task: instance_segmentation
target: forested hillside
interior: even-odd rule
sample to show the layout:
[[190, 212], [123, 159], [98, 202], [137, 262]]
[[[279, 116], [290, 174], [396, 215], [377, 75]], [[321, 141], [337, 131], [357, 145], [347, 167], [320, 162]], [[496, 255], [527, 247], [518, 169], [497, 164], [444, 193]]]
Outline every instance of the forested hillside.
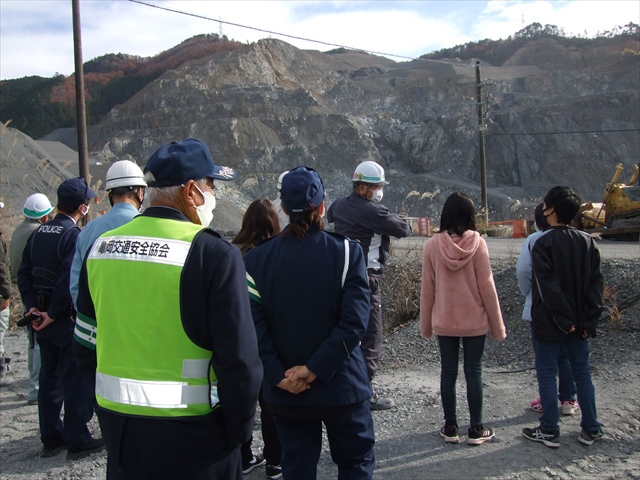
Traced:
[[598, 32], [594, 39], [584, 36], [565, 35], [565, 30], [554, 25], [542, 25], [536, 22], [526, 27], [505, 39], [495, 40], [487, 39], [443, 49], [419, 57], [426, 59], [457, 58], [464, 60], [478, 58], [494, 66], [501, 66], [519, 50], [532, 41], [545, 38], [554, 39], [563, 46], [578, 48], [586, 45], [596, 40], [602, 45], [614, 42], [619, 43], [619, 37], [628, 37], [636, 40], [640, 31], [638, 25], [631, 22], [624, 26], [615, 27], [610, 31]]
[[[234, 50], [243, 46], [240, 42], [230, 41], [224, 36], [220, 37], [216, 34], [203, 34], [191, 38], [172, 48], [153, 57], [143, 57], [119, 53], [105, 55], [88, 61], [84, 65], [87, 124], [96, 124], [116, 105], [124, 103], [145, 86], [166, 71], [174, 69], [187, 61], [200, 58], [222, 51]], [[3, 123], [11, 119], [11, 126], [37, 139], [56, 128], [75, 127], [75, 78], [73, 74], [67, 77], [60, 74], [50, 78], [34, 76], [0, 82], [0, 119]]]

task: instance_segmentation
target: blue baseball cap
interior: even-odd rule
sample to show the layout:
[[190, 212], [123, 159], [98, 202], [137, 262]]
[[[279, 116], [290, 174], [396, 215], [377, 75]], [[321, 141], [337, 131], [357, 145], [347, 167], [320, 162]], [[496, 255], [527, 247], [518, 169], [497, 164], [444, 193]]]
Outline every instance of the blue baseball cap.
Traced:
[[314, 169], [303, 166], [300, 166], [288, 172], [282, 180], [281, 197], [282, 204], [290, 216], [302, 212], [311, 207], [317, 207], [321, 204], [325, 197], [325, 191], [323, 183], [319, 175]]
[[95, 193], [88, 185], [84, 178], [70, 178], [61, 183], [57, 190], [58, 206], [67, 212], [73, 212], [81, 205], [95, 198]]
[[190, 180], [199, 180], [205, 178], [227, 181], [236, 179], [236, 173], [232, 168], [215, 165], [208, 147], [201, 140], [194, 138], [189, 138], [180, 142], [173, 142], [161, 146], [151, 157], [145, 166], [144, 173], [150, 172], [154, 177], [147, 182], [149, 187], [166, 187], [182, 185]]

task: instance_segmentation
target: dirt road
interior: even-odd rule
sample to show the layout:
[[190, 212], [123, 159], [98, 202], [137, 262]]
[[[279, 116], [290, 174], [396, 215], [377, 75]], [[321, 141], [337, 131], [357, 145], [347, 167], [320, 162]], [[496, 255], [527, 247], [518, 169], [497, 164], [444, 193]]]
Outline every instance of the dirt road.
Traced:
[[[538, 397], [528, 325], [519, 318], [522, 304], [514, 277], [513, 265], [519, 251], [518, 242], [489, 241], [491, 255], [497, 256], [496, 245], [503, 250], [506, 259], [498, 261], [494, 271], [508, 336], [504, 342], [487, 341], [484, 365], [484, 422], [496, 431], [495, 441], [476, 447], [459, 444], [445, 444], [438, 433], [443, 421], [439, 392], [439, 357], [436, 339], [420, 339], [415, 320], [384, 340], [382, 367], [375, 381], [376, 390], [393, 398], [397, 405], [396, 409], [374, 413], [377, 466], [374, 480], [410, 480], [480, 478], [509, 479], [605, 479], [640, 478], [640, 304], [623, 314], [621, 326], [605, 322], [597, 338], [590, 340], [591, 360], [599, 416], [606, 438], [590, 447], [578, 443], [580, 414], [561, 418], [560, 448], [553, 450], [523, 438], [521, 429], [538, 425], [538, 415], [529, 409], [529, 402]], [[0, 479], [8, 480], [70, 479], [77, 480], [105, 478], [106, 454], [100, 453], [76, 462], [66, 462], [64, 454], [51, 458], [40, 458], [37, 406], [27, 406], [26, 334], [15, 330], [5, 336], [6, 353], [13, 358], [15, 384], [0, 390]], [[606, 282], [618, 288], [623, 299], [640, 291], [640, 260], [603, 260]], [[318, 480], [326, 480], [338, 478], [325, 440], [318, 470]], [[461, 434], [465, 434], [468, 422], [464, 382], [459, 376], [457, 401]], [[254, 429], [254, 452], [261, 452], [260, 428], [257, 424]], [[264, 469], [258, 469], [245, 478], [249, 480], [264, 479]], [[91, 425], [94, 433], [99, 434], [95, 418]], [[611, 252], [623, 252], [617, 243]]]

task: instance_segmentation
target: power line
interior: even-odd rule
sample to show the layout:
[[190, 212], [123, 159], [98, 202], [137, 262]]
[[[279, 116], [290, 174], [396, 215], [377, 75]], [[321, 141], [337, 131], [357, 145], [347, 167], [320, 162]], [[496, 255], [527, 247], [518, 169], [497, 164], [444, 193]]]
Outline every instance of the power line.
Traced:
[[[437, 63], [443, 63], [449, 65], [454, 65], [450, 63], [431, 59], [417, 59], [412, 57], [351, 47], [344, 45], [331, 43], [326, 41], [318, 40], [282, 33], [226, 21], [188, 12], [183, 11], [149, 3], [139, 0], [128, 0], [131, 2], [146, 6], [179, 14], [219, 23], [261, 32], [271, 35], [275, 35], [324, 45], [332, 47], [335, 47], [377, 55], [407, 59], [408, 60], [419, 60]], [[454, 64], [460, 66], [470, 67], [470, 65], [462, 64]]]
[[526, 132], [504, 133], [491, 133], [486, 136], [486, 140], [493, 136], [526, 136], [549, 135], [576, 134], [591, 133], [600, 133], [623, 132], [640, 131], [640, 128], [633, 128], [629, 129], [622, 129], [600, 130], [591, 130], [569, 131], [547, 132]]

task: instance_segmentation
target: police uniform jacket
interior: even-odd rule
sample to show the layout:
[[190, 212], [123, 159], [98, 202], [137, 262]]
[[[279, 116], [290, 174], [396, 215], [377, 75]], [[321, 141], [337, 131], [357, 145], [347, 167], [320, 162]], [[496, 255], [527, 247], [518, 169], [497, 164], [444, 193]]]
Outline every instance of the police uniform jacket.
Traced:
[[[131, 431], [141, 443], [141, 448], [156, 453], [157, 463], [153, 467], [174, 466], [178, 463], [193, 463], [224, 456], [221, 452], [237, 446], [250, 438], [262, 373], [247, 293], [243, 260], [239, 251], [217, 233], [204, 227], [192, 240], [180, 277], [179, 308], [182, 326], [189, 339], [200, 348], [212, 351], [211, 364], [216, 375], [219, 407], [206, 415], [177, 417], [148, 417], [123, 414], [97, 407], [103, 433], [110, 453], [117, 463], [122, 433]], [[98, 337], [100, 334], [100, 318], [96, 318], [95, 310], [87, 278], [87, 257], [91, 253], [89, 248], [80, 272], [77, 301], [78, 315], [96, 320]], [[136, 278], [119, 278], [112, 281], [122, 283], [122, 288], [137, 288], [141, 289], [140, 302], [154, 302], [154, 295], [163, 295], [161, 287], [162, 279]], [[95, 391], [95, 383], [97, 363], [95, 351], [76, 341], [73, 345], [78, 366]], [[144, 213], [131, 221], [126, 228], [134, 228], [139, 219], [157, 218], [185, 222], [190, 222], [180, 211], [168, 207], [148, 207]], [[154, 319], [149, 318], [149, 336], [154, 336]], [[155, 287], [157, 291], [148, 292]]]
[[[245, 258], [252, 312], [264, 369], [263, 393], [266, 403], [276, 406], [330, 408], [360, 403], [372, 397], [372, 392], [359, 342], [366, 331], [369, 315], [369, 290], [362, 249], [358, 243], [338, 234], [311, 229], [308, 236], [303, 239], [281, 234], [261, 243], [246, 253]], [[295, 395], [276, 386], [285, 376], [285, 370], [297, 365], [306, 365], [318, 378], [311, 383], [311, 388]]]
[[46, 298], [46, 312], [55, 322], [37, 334], [47, 335], [63, 325], [72, 327], [73, 314], [73, 307], [69, 290], [69, 274], [75, 248], [76, 241], [80, 231], [74, 219], [63, 213], [58, 213], [54, 219], [39, 226], [29, 238], [23, 252], [22, 261], [18, 270], [18, 284], [21, 296], [27, 310], [37, 306], [37, 296], [40, 291]]
[[411, 234], [411, 226], [396, 214], [390, 213], [384, 205], [362, 198], [356, 191], [349, 196], [336, 200], [327, 210], [327, 221], [335, 224], [335, 232], [342, 234], [361, 243], [365, 256], [367, 268], [381, 271], [389, 255], [390, 237], [403, 238]]
[[[550, 341], [564, 340], [569, 336], [581, 338], [585, 330], [593, 337], [603, 308], [603, 293], [604, 283], [600, 263], [600, 254], [594, 239], [588, 235], [572, 227], [557, 226], [549, 228], [544, 235], [538, 238], [532, 250], [533, 283], [532, 288], [532, 317], [535, 340]], [[575, 326], [575, 331], [570, 334], [571, 326]]]

